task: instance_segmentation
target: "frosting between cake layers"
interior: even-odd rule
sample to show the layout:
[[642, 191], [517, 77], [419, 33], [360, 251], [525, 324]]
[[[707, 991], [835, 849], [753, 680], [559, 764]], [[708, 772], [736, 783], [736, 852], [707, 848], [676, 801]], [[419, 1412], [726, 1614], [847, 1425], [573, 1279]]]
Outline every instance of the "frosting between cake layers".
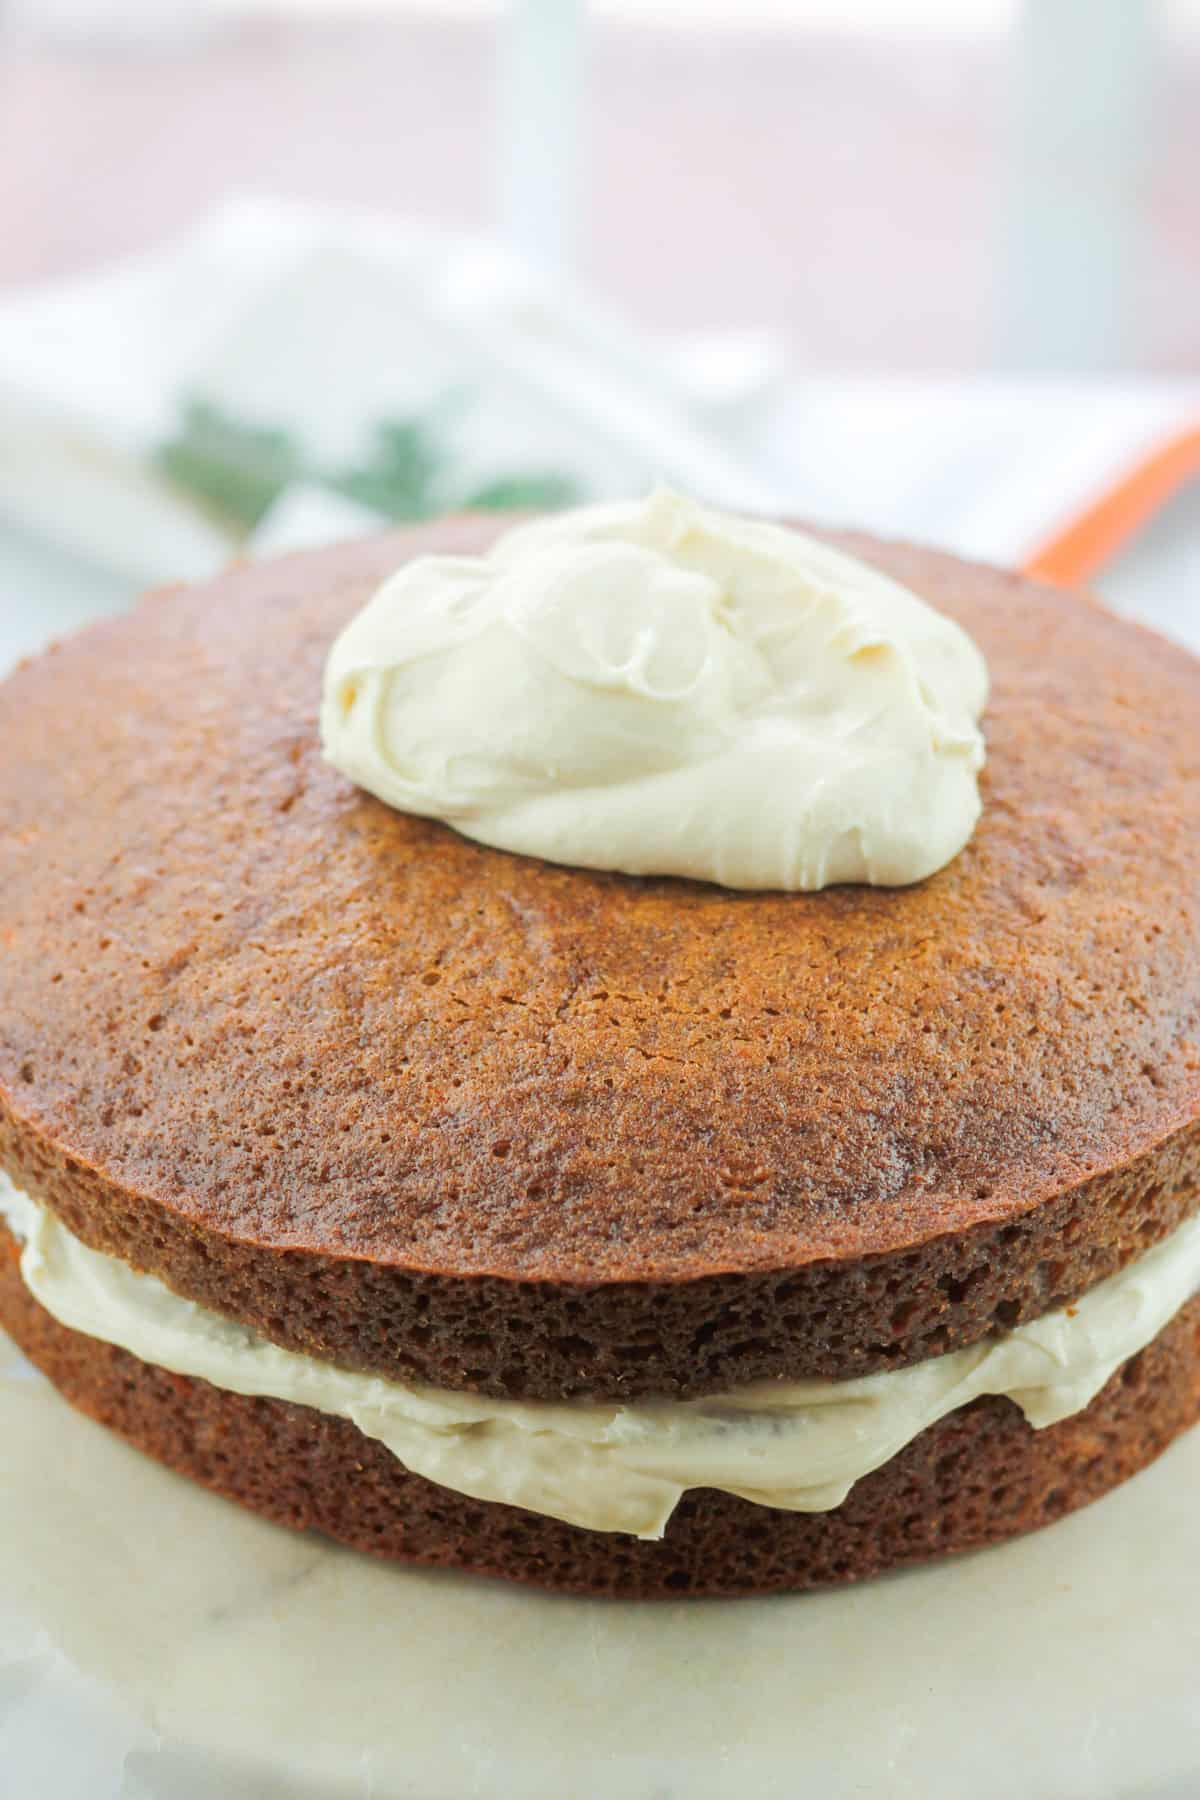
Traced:
[[159, 1366], [239, 1394], [284, 1400], [349, 1420], [367, 1436], [382, 1442], [408, 1470], [465, 1495], [525, 1508], [585, 1528], [659, 1538], [684, 1491], [708, 1486], [783, 1510], [822, 1511], [838, 1506], [858, 1479], [884, 1464], [929, 1425], [979, 1396], [1004, 1394], [1039, 1429], [1085, 1408], [1123, 1362], [1150, 1343], [1200, 1287], [1200, 1216], [1190, 1220], [1154, 1248], [1068, 1306], [983, 1343], [914, 1365], [854, 1380], [762, 1383], [706, 1399], [631, 1404], [519, 1402], [401, 1383], [282, 1349], [240, 1325], [180, 1297], [155, 1278], [89, 1248], [0, 1173], [0, 1213], [23, 1244], [20, 1270], [31, 1293], [59, 1322]]
[[441, 819], [481, 843], [583, 867], [700, 878], [738, 889], [815, 890], [836, 882], [908, 885], [945, 866], [968, 842], [978, 818], [987, 674], [981, 653], [960, 627], [878, 570], [816, 539], [773, 523], [727, 516], [660, 489], [642, 502], [578, 509], [506, 531], [485, 556], [420, 556], [393, 575], [335, 640], [326, 662], [321, 727], [326, 757], [353, 781], [401, 811]]

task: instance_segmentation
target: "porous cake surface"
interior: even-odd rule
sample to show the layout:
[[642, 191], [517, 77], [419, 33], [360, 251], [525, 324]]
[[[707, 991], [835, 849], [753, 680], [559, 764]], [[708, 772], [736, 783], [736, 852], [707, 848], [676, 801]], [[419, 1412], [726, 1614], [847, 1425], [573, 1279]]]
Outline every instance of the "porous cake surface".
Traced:
[[401, 1376], [534, 1397], [698, 1393], [768, 1376], [843, 1376], [920, 1358], [1032, 1317], [1102, 1279], [1196, 1208], [1200, 1140], [1200, 664], [1084, 600], [925, 551], [852, 537], [838, 539], [962, 623], [984, 650], [992, 676], [982, 822], [962, 855], [921, 886], [771, 896], [561, 868], [484, 848], [360, 793], [322, 761], [315, 727], [323, 659], [333, 637], [382, 577], [416, 552], [482, 547], [496, 524], [472, 519], [231, 573], [210, 585], [158, 595], [25, 665], [0, 691], [0, 1163], [82, 1237], [290, 1346]]

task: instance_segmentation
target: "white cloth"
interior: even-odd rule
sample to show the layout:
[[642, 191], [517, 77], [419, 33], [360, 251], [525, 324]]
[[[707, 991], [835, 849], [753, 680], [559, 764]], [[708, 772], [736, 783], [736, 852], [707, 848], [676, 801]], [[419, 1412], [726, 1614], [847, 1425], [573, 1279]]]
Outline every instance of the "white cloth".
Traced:
[[286, 432], [314, 468], [345, 469], [362, 463], [379, 426], [420, 420], [436, 436], [442, 459], [429, 493], [434, 506], [459, 503], [472, 492], [531, 470], [562, 475], [585, 497], [620, 497], [659, 477], [746, 509], [772, 506], [775, 496], [717, 430], [772, 374], [769, 347], [736, 344], [711, 357], [648, 342], [566, 287], [537, 276], [490, 246], [423, 228], [265, 200], [234, 202], [173, 243], [79, 279], [15, 292], [0, 300], [0, 514], [139, 582], [194, 577], [219, 565], [236, 539], [169, 483], [154, 454], [177, 435], [188, 404], [198, 401], [245, 427]]
[[[376, 523], [366, 492], [325, 476], [361, 466], [381, 424], [427, 421], [438, 446], [426, 497], [436, 509], [528, 473], [563, 476], [581, 498], [629, 497], [658, 479], [730, 509], [781, 511], [925, 540], [998, 562], [1016, 562], [1154, 441], [1200, 415], [1200, 383], [1143, 379], [1109, 381], [789, 376], [774, 345], [757, 337], [665, 344], [628, 327], [568, 285], [536, 276], [493, 247], [421, 227], [258, 198], [234, 201], [179, 239], [109, 269], [0, 296], [0, 663], [149, 584], [208, 575], [245, 544], [244, 536], [168, 478], [160, 456], [197, 400], [242, 427], [286, 433], [305, 463], [261, 520], [248, 546], [263, 553], [351, 535]], [[1107, 584], [1119, 603], [1199, 642], [1200, 522], [1181, 503]]]

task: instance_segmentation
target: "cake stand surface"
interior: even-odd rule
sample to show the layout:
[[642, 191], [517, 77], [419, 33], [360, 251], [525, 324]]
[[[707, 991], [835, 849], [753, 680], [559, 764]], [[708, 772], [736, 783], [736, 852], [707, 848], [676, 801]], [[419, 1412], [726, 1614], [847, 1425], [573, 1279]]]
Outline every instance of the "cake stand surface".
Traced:
[[551, 1598], [485, 1581], [392, 1568], [266, 1524], [173, 1476], [71, 1411], [0, 1337], [0, 1742], [7, 1794], [31, 1800], [531, 1800], [987, 1800], [1196, 1800], [1200, 1781], [1200, 1430], [1110, 1498], [1040, 1534], [986, 1553], [847, 1590], [776, 1600], [638, 1605]]

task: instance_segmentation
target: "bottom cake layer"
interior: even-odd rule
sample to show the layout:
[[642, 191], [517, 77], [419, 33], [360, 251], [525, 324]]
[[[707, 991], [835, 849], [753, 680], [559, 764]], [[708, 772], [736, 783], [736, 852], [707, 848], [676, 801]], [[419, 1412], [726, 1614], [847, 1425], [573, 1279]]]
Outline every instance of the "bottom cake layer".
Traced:
[[845, 1582], [960, 1550], [997, 1542], [1045, 1524], [1098, 1497], [1149, 1463], [1200, 1415], [1200, 1298], [1191, 1302], [1148, 1348], [1127, 1362], [1084, 1412], [1036, 1432], [1008, 1399], [982, 1398], [927, 1429], [884, 1467], [860, 1480], [840, 1507], [820, 1514], [777, 1511], [708, 1489], [685, 1495], [660, 1542], [588, 1531], [540, 1515], [468, 1498], [407, 1472], [388, 1451], [347, 1422], [280, 1401], [242, 1397], [159, 1368], [62, 1326], [31, 1297], [19, 1274], [16, 1242], [0, 1233], [0, 1323], [70, 1402], [167, 1466], [281, 1524], [320, 1531], [358, 1549], [399, 1560], [494, 1575], [568, 1592], [637, 1598], [766, 1594]]

